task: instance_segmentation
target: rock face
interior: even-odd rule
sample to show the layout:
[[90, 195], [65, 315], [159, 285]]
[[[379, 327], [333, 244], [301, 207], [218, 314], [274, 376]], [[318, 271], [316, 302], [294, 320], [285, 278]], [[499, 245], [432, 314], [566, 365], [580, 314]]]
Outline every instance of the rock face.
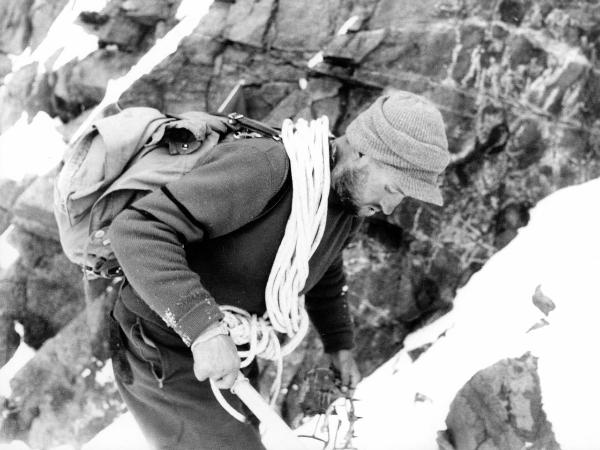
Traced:
[[53, 104], [55, 111], [63, 120], [67, 121], [76, 117], [84, 110], [90, 109], [100, 102], [104, 96], [107, 83], [111, 79], [116, 79], [126, 74], [133, 65], [138, 61], [139, 55], [105, 49], [99, 49], [80, 61], [67, 64], [52, 75], [53, 93]]
[[37, 48], [44, 39], [55, 18], [56, 18], [67, 4], [69, 0], [35, 0], [32, 5], [29, 11], [29, 18], [31, 25], [31, 35], [29, 40], [29, 44], [33, 49]]
[[101, 13], [89, 13], [85, 12], [79, 17], [82, 24], [99, 37], [100, 48], [112, 45], [117, 47], [121, 50], [129, 52], [137, 52], [148, 46], [154, 41], [155, 33], [162, 34], [162, 30], [172, 25], [174, 13], [182, 0], [158, 0], [151, 2], [139, 0], [111, 0]]
[[47, 175], [37, 178], [17, 199], [12, 208], [13, 219], [13, 223], [34, 234], [49, 239], [55, 239], [58, 234], [58, 230], [52, 209], [53, 199], [53, 180], [57, 173], [54, 172]]
[[67, 260], [57, 242], [35, 235], [17, 226], [9, 236], [9, 240], [20, 251], [20, 258], [14, 266], [4, 272], [0, 278], [0, 316], [7, 320], [20, 322], [24, 328], [24, 339], [27, 344], [37, 349], [49, 338], [55, 335], [66, 325], [84, 308], [83, 291], [81, 284], [81, 271]]
[[[192, 109], [215, 111], [241, 79], [247, 114], [277, 126], [285, 118], [328, 116], [334, 133], [340, 136], [352, 120], [379, 95], [394, 89], [406, 89], [426, 96], [438, 106], [444, 116], [452, 159], [442, 183], [446, 206], [441, 208], [406, 199], [390, 218], [371, 217], [344, 256], [349, 285], [348, 298], [357, 323], [357, 351], [363, 372], [369, 373], [399, 349], [407, 332], [451, 309], [455, 292], [498, 250], [508, 244], [529, 218], [528, 210], [542, 198], [559, 188], [594, 178], [600, 174], [600, 83], [597, 35], [600, 24], [600, 6], [594, 2], [547, 0], [454, 1], [420, 0], [338, 0], [322, 3], [286, 0], [216, 1], [197, 27], [164, 62], [134, 84], [120, 99], [120, 106], [152, 106], [173, 114]], [[11, 124], [23, 111], [43, 110], [75, 123], [102, 98], [106, 80], [122, 75], [174, 21], [172, 17], [179, 2], [167, 0], [148, 2], [113, 0], [102, 13], [84, 13], [79, 20], [99, 36], [101, 48], [83, 60], [72, 62], [57, 72], [38, 75], [37, 66], [23, 67], [3, 88], [0, 130]], [[76, 335], [83, 304], [78, 272], [61, 259], [45, 206], [52, 178], [39, 178], [17, 202], [0, 200], [0, 225], [12, 219], [22, 233], [43, 240], [44, 258], [38, 259], [25, 250], [17, 266], [2, 274], [3, 298], [0, 334], [6, 338], [5, 360], [14, 349], [13, 320], [31, 320], [24, 338], [43, 351], [47, 338]], [[470, 408], [466, 418], [488, 410], [496, 417], [464, 442], [457, 440], [463, 423], [454, 415], [449, 420], [449, 442], [459, 447], [483, 442], [479, 433], [503, 432], [505, 437], [491, 438], [494, 448], [509, 448], [514, 442], [540, 442], [551, 447], [553, 441], [543, 438], [544, 419], [541, 404], [532, 409], [530, 427], [500, 408], [471, 405], [467, 400], [456, 400]], [[48, 22], [41, 19], [45, 10], [57, 15], [62, 1], [5, 1], [0, 8], [0, 72], [4, 66], [2, 53], [17, 52], [38, 41]], [[523, 369], [523, 377], [535, 384], [535, 365], [530, 357], [503, 364], [496, 381], [485, 371], [466, 391], [484, 390], [491, 398], [507, 398], [499, 386], [514, 386], [510, 373]], [[311, 340], [305, 364], [297, 354], [289, 374], [288, 420], [294, 420], [292, 387], [317, 359]], [[18, 419], [19, 436], [35, 429], [51, 434], [52, 416], [42, 414], [35, 420]], [[48, 384], [38, 387], [51, 398], [98, 398], [94, 392], [67, 387], [68, 395]], [[66, 289], [68, 294], [49, 294], [50, 302], [39, 318], [34, 314], [40, 293]], [[72, 430], [48, 439], [55, 443], [82, 438]], [[11, 193], [15, 187], [1, 181], [0, 190]], [[76, 361], [91, 357], [86, 347]], [[69, 414], [89, 414], [74, 407]]]
[[438, 440], [441, 449], [472, 450], [480, 449], [499, 450], [510, 450], [520, 448], [555, 450], [561, 449], [555, 439], [551, 424], [547, 421], [543, 408], [536, 359], [529, 354], [525, 354], [520, 358], [503, 360], [477, 373], [458, 393], [451, 406], [446, 422], [448, 429], [439, 435]]
[[25, 111], [31, 116], [40, 111], [42, 111], [52, 114], [54, 110], [53, 104], [52, 93], [49, 83], [49, 78], [48, 74], [42, 74], [38, 73], [38, 63], [32, 63], [23, 67], [16, 72], [3, 87], [3, 91], [0, 91], [0, 100], [4, 106], [0, 112], [0, 131], [4, 131], [14, 124], [21, 116]]
[[31, 26], [29, 16], [29, 12], [34, 0], [27, 0], [23, 1], [15, 0], [4, 1], [0, 7], [0, 35], [0, 51], [3, 53], [19, 54], [25, 49], [29, 40], [31, 31]]
[[105, 362], [96, 358], [96, 354], [106, 359], [106, 353], [96, 353], [94, 346], [98, 344], [94, 339], [103, 328], [117, 291], [113, 290], [90, 304], [87, 309], [78, 315], [55, 337], [45, 342], [32, 361], [25, 366], [11, 381], [12, 395], [5, 406], [10, 413], [6, 414], [2, 425], [3, 437], [9, 439], [24, 439], [36, 448], [49, 448], [67, 442], [77, 445], [85, 443], [124, 411], [115, 384], [106, 381], [106, 375], [101, 373]]

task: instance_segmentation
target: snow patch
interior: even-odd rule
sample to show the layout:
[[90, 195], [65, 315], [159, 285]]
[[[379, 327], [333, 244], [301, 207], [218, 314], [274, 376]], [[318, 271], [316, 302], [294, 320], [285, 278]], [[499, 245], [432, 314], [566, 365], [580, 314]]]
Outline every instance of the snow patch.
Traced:
[[[530, 222], [506, 248], [494, 255], [457, 295], [453, 312], [408, 337], [405, 348], [359, 385], [355, 396], [363, 401], [357, 405], [357, 414], [365, 418], [356, 424], [356, 444], [359, 449], [390, 449], [402, 448], [437, 449], [436, 432], [446, 428], [444, 421], [456, 393], [476, 372], [504, 358], [518, 357], [530, 350], [538, 358], [544, 407], [559, 444], [566, 449], [600, 448], [600, 437], [596, 432], [598, 414], [595, 409], [600, 401], [600, 361], [596, 347], [600, 339], [600, 328], [597, 323], [600, 312], [600, 279], [596, 273], [600, 264], [600, 212], [596, 206], [600, 197], [600, 179], [564, 189], [539, 202], [532, 212]], [[527, 333], [544, 315], [531, 301], [537, 285], [557, 304], [547, 319], [548, 326]], [[432, 344], [417, 360], [412, 361], [407, 352], [427, 344]]]
[[19, 182], [29, 176], [41, 175], [47, 173], [59, 163], [66, 148], [63, 138], [58, 129], [62, 124], [58, 118], [54, 119], [44, 112], [37, 113], [29, 124], [27, 114], [24, 112], [19, 121], [0, 136], [0, 179], [9, 179]]
[[140, 450], [151, 450], [151, 448], [145, 439], [131, 413], [126, 413], [117, 418], [113, 423], [103, 430], [87, 443], [83, 445], [82, 450], [96, 450], [117, 449]]
[[[35, 354], [35, 350], [27, 345], [23, 342], [21, 342], [14, 355], [0, 370], [0, 397], [9, 398], [12, 391], [10, 385], [10, 381], [14, 376]], [[20, 329], [21, 331], [19, 334], [22, 336], [22, 327], [14, 326], [18, 333]], [[3, 448], [0, 445], [0, 450]]]

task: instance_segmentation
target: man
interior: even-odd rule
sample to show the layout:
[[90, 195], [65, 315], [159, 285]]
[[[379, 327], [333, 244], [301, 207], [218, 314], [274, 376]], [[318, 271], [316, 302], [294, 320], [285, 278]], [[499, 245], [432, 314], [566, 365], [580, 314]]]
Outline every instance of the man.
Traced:
[[[241, 364], [231, 337], [219, 332], [221, 316], [218, 304], [234, 305], [260, 315], [265, 312], [264, 290], [292, 206], [289, 162], [282, 145], [270, 139], [250, 139], [219, 145], [205, 163], [184, 177], [134, 203], [113, 222], [110, 233], [111, 243], [127, 279], [113, 312], [120, 327], [132, 380], [115, 367], [116, 380], [125, 402], [153, 446], [166, 449], [263, 449], [257, 430], [230, 417], [215, 400], [206, 380], [211, 378], [222, 390], [231, 387]], [[449, 161], [443, 120], [438, 110], [424, 98], [402, 91], [380, 98], [349, 125], [346, 135], [334, 140], [331, 151], [331, 191], [326, 228], [320, 244], [311, 259], [305, 290], [307, 311], [347, 389], [353, 389], [361, 378], [351, 351], [353, 345], [352, 320], [343, 294], [344, 280], [341, 251], [365, 217], [380, 212], [389, 216], [406, 195], [441, 206], [443, 200], [435, 182]], [[233, 395], [224, 391], [227, 400], [237, 406]], [[256, 364], [247, 375], [256, 377]]]

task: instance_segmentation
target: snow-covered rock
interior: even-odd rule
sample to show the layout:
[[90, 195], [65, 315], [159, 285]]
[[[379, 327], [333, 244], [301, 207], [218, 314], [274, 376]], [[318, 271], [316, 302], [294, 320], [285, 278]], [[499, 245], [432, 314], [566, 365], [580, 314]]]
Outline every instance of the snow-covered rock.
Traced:
[[[596, 347], [600, 339], [600, 328], [597, 323], [600, 312], [598, 268], [600, 264], [600, 211], [597, 206], [600, 195], [600, 178], [581, 185], [563, 189], [543, 200], [532, 211], [531, 221], [508, 246], [494, 256], [457, 294], [454, 310], [439, 320], [408, 336], [403, 350], [360, 384], [356, 394], [361, 400], [358, 414], [364, 417], [357, 425], [357, 446], [361, 449], [437, 449], [436, 433], [445, 429], [450, 406], [460, 390], [477, 372], [506, 358], [519, 358], [528, 351], [537, 358], [543, 409], [561, 448], [579, 450], [600, 448], [597, 406], [600, 402], [600, 359]], [[556, 307], [546, 316], [531, 300], [539, 284]], [[413, 350], [427, 347], [415, 361], [410, 356]]]

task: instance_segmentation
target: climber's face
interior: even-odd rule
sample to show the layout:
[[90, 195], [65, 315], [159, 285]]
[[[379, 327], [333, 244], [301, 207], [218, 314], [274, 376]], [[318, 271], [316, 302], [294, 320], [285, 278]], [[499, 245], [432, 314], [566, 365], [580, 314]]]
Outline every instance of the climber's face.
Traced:
[[353, 214], [364, 217], [369, 217], [379, 212], [389, 216], [399, 204], [405, 196], [397, 186], [395, 179], [398, 175], [398, 172], [351, 147], [344, 135], [343, 136], [335, 140], [336, 154], [335, 163], [331, 175], [331, 185], [336, 198], [347, 210]]

